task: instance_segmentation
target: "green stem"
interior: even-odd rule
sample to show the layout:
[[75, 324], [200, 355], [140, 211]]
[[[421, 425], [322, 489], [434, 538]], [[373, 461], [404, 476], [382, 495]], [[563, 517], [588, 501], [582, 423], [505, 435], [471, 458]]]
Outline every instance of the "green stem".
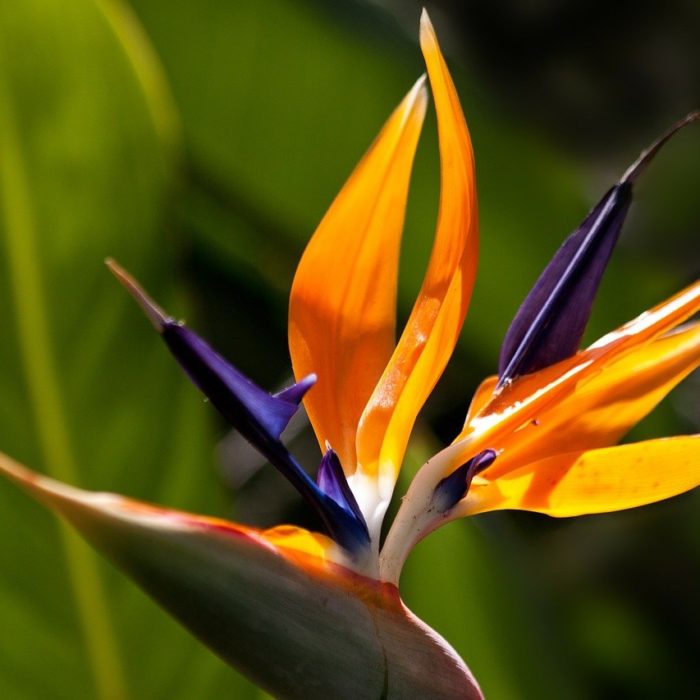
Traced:
[[[58, 480], [77, 483], [77, 472], [67, 427], [63, 418], [61, 397], [49, 332], [37, 252], [37, 235], [32, 213], [29, 184], [13, 111], [10, 93], [0, 66], [0, 196], [9, 262], [10, 281], [16, 307], [15, 312], [20, 347], [35, 420], [38, 438], [47, 472]], [[60, 535], [65, 554], [70, 581], [73, 591], [99, 698], [103, 700], [121, 700], [128, 697], [104, 594], [95, 559], [84, 543], [66, 526], [61, 525]]]

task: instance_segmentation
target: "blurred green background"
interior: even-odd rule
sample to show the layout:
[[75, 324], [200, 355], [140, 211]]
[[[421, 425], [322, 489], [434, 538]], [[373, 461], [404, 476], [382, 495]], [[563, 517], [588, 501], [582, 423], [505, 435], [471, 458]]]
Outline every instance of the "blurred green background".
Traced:
[[[234, 0], [26, 0], [0, 3], [0, 449], [40, 470], [79, 485], [263, 525], [286, 520], [314, 526], [288, 486], [240, 444], [179, 371], [140, 314], [102, 265], [109, 254], [133, 271], [168, 309], [187, 320], [260, 384], [271, 388], [289, 379], [285, 307], [295, 265], [315, 225], [390, 111], [424, 69], [416, 41], [420, 4], [408, 1]], [[676, 119], [700, 104], [700, 6], [692, 0], [659, 3], [533, 0], [465, 3], [443, 0], [428, 4], [462, 99], [476, 149], [482, 224], [480, 271], [469, 318], [453, 361], [422, 415], [403, 478], [457, 431], [476, 383], [495, 370], [499, 343], [518, 304], [558, 244], [644, 146]], [[453, 524], [420, 545], [407, 565], [401, 588], [410, 607], [447, 638], [470, 665], [490, 699], [700, 697], [700, 491], [636, 511], [560, 522], [523, 513], [501, 513]], [[0, 696], [18, 700], [96, 698], [95, 666], [119, 696], [137, 699], [259, 698], [259, 692], [201, 647], [124, 578], [57, 527], [53, 518], [9, 484], [0, 483]], [[645, 176], [589, 325], [591, 340], [695, 279], [700, 269], [699, 130], [692, 126], [667, 147]], [[434, 112], [429, 114], [416, 161], [402, 257], [400, 319], [409, 311], [430, 250], [439, 188]], [[696, 373], [631, 435], [633, 439], [697, 431], [700, 424], [699, 379]], [[303, 425], [294, 443], [311, 470], [319, 458]]]

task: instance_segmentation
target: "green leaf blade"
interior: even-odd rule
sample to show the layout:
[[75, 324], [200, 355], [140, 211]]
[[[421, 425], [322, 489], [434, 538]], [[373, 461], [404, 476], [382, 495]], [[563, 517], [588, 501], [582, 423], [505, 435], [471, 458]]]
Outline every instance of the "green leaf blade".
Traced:
[[248, 529], [221, 525], [194, 515], [158, 509], [117, 496], [84, 492], [39, 476], [0, 456], [0, 471], [77, 528], [80, 533], [219, 656], [277, 697], [300, 699], [380, 697], [396, 700], [407, 697], [428, 697], [446, 700], [483, 697], [464, 663], [444, 641], [405, 608], [394, 586], [363, 577], [346, 569], [304, 553], [285, 554]]

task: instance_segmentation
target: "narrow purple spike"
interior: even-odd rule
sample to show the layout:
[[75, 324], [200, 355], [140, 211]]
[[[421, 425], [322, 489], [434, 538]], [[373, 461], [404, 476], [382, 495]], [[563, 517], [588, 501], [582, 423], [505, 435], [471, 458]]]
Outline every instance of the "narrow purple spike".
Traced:
[[337, 453], [326, 442], [326, 451], [322, 459], [317, 476], [317, 484], [322, 491], [329, 496], [337, 503], [354, 514], [356, 518], [364, 523], [364, 517], [348, 483]]
[[433, 497], [433, 504], [438, 511], [444, 513], [452, 508], [465, 497], [474, 477], [492, 464], [498, 455], [491, 449], [486, 449], [475, 456], [439, 482], [435, 489]]
[[317, 375], [312, 373], [303, 378], [299, 382], [273, 395], [276, 399], [291, 403], [298, 406], [307, 392], [317, 381]]
[[261, 425], [272, 438], [278, 439], [297, 409], [301, 399], [315, 381], [315, 375], [311, 375], [276, 396], [272, 396], [254, 383], [229, 363], [196, 334], [166, 314], [149, 296], [132, 277], [113, 260], [108, 260], [107, 265], [137, 301], [180, 363], [191, 379], [225, 417], [234, 425], [251, 420]]
[[191, 379], [225, 417], [238, 429], [241, 422], [251, 421], [260, 425], [271, 439], [278, 439], [299, 407], [298, 403], [277, 398], [255, 384], [209, 346], [203, 339], [183, 325], [169, 321], [160, 333], [173, 354]]
[[113, 261], [107, 261], [109, 268], [135, 298], [164, 340], [171, 352], [196, 386], [202, 391], [225, 418], [288, 479], [317, 512], [329, 533], [338, 543], [352, 553], [369, 544], [369, 535], [362, 515], [351, 508], [347, 498], [339, 502], [319, 488], [278, 439], [294, 413], [298, 410], [301, 399], [315, 381], [315, 375], [310, 375], [274, 397], [258, 386], [228, 362], [196, 334], [164, 313], [150, 298], [134, 279]]
[[517, 312], [507, 332], [501, 348], [499, 363], [499, 389], [518, 376], [533, 372], [570, 357], [577, 352], [590, 315], [596, 293], [618, 238], [632, 199], [632, 185], [664, 144], [680, 129], [698, 119], [700, 113], [695, 112], [678, 122], [666, 133], [654, 142], [628, 169], [618, 183], [607, 192], [582, 223], [566, 240], [547, 266]]

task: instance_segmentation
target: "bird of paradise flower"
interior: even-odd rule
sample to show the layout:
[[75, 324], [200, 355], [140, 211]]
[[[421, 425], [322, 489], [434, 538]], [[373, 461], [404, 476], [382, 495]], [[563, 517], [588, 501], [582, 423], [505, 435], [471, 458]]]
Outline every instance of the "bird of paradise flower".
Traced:
[[[414, 545], [437, 527], [456, 518], [499, 509], [524, 509], [564, 517], [639, 506], [684, 492], [700, 484], [700, 435], [685, 436], [611, 447], [700, 362], [700, 323], [680, 325], [700, 309], [700, 283], [694, 284], [581, 351], [579, 345], [598, 286], [630, 205], [635, 180], [669, 137], [699, 116], [690, 114], [644, 152], [594, 208], [553, 257], [514, 318], [502, 346], [498, 375], [485, 379], [476, 392], [459, 436], [417, 471], [382, 547], [379, 536], [414, 422], [454, 349], [469, 303], [476, 272], [478, 240], [477, 202], [472, 146], [459, 101], [429, 19], [423, 13], [420, 38], [437, 113], [441, 164], [441, 194], [434, 248], [418, 298], [398, 342], [394, 342], [398, 256], [411, 167], [427, 103], [425, 77], [420, 78], [390, 118], [326, 214], [302, 256], [290, 295], [289, 344], [297, 384], [273, 396], [256, 386], [189, 329], [163, 312], [128, 274], [112, 260], [107, 265], [138, 301], [180, 364], [213, 404], [297, 489], [319, 516], [325, 533], [284, 525], [263, 531], [222, 520], [164, 509], [114, 495], [89, 493], [45, 478], [0, 455], [0, 471], [73, 525], [221, 657], [277, 696], [295, 698], [480, 698], [482, 691], [464, 663], [444, 640], [409, 612], [402, 602], [397, 589], [402, 565]], [[303, 399], [323, 454], [316, 481], [306, 474], [279, 438]]]

